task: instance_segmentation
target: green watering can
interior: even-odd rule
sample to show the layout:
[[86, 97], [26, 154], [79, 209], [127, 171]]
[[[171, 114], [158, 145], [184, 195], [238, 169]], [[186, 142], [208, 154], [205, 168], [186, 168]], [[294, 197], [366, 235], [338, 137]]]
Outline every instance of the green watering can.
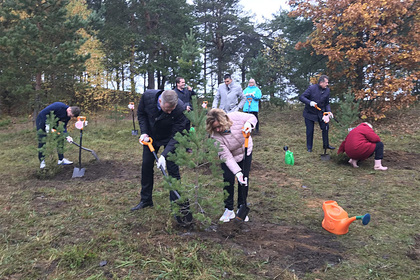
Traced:
[[285, 163], [289, 165], [294, 165], [294, 160], [293, 151], [292, 153], [289, 149], [288, 151], [288, 146], [284, 146], [283, 149], [285, 152]]

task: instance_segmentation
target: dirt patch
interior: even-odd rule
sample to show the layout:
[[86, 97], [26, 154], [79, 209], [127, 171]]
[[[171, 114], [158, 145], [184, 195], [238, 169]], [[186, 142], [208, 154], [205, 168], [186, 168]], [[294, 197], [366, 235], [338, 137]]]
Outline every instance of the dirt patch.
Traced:
[[420, 234], [418, 234], [414, 236], [414, 244], [412, 248], [411, 248], [407, 254], [408, 257], [413, 260], [420, 260]]
[[[83, 177], [78, 178], [74, 178], [74, 180], [94, 181], [100, 179], [121, 179], [128, 180], [133, 179], [140, 178], [140, 174], [141, 166], [130, 162], [124, 162], [124, 163], [112, 161], [92, 161], [82, 165], [82, 168], [85, 168], [85, 173]], [[75, 163], [70, 166], [63, 166], [62, 170], [51, 180], [66, 181], [72, 178], [74, 168], [79, 166]]]
[[306, 273], [314, 271], [338, 264], [343, 257], [341, 255], [344, 251], [344, 247], [336, 240], [336, 236], [326, 233], [312, 231], [304, 227], [254, 222], [240, 224], [233, 222], [216, 225], [205, 232], [196, 233], [203, 240], [222, 244], [224, 248], [229, 248], [242, 251], [246, 258], [267, 263], [269, 268], [265, 273], [266, 277], [273, 278], [286, 269], [293, 271], [297, 276], [302, 276]]
[[[416, 153], [408, 153], [403, 151], [389, 150], [384, 150], [384, 157], [382, 161], [383, 166], [389, 167], [391, 169], [404, 170], [416, 170], [420, 171], [420, 154]], [[374, 162], [374, 155], [363, 161], [359, 161], [358, 164], [360, 166], [372, 166], [373, 168]], [[349, 156], [343, 156], [338, 159], [338, 164], [342, 165], [346, 165], [350, 167], [350, 165], [348, 162]]]
[[384, 154], [383, 165], [393, 169], [397, 169], [416, 170], [420, 171], [420, 154], [414, 153], [408, 153], [400, 151], [391, 151], [385, 150]]

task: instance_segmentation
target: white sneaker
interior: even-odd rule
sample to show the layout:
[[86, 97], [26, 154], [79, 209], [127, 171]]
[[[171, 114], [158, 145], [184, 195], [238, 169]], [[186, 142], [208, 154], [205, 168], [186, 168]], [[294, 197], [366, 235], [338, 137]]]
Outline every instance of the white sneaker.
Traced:
[[232, 219], [235, 218], [235, 214], [233, 210], [230, 210], [226, 208], [224, 212], [224, 213], [219, 220], [223, 222], [228, 222]]
[[[247, 215], [244, 220], [244, 222], [248, 222], [249, 220], [249, 219], [248, 215]], [[238, 214], [239, 210], [239, 208], [237, 211]]]
[[69, 159], [63, 158], [63, 160], [58, 160], [58, 165], [69, 165], [73, 164], [73, 162], [68, 160]]
[[46, 167], [45, 160], [42, 160], [40, 164], [40, 169], [42, 169]]

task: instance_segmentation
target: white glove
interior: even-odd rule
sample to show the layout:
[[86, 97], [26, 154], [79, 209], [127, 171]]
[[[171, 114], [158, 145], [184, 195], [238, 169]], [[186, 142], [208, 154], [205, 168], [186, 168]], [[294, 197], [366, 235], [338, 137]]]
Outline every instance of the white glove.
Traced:
[[330, 119], [329, 115], [324, 115], [322, 118], [322, 120], [326, 123], [328, 123]]
[[128, 107], [130, 110], [134, 110], [134, 104], [129, 104]]
[[245, 186], [247, 186], [247, 178], [245, 178], [243, 177], [243, 173], [241, 172], [239, 172], [235, 175], [239, 183]]
[[244, 125], [243, 129], [241, 130], [246, 133], [246, 134], [251, 133], [253, 126], [252, 128], [252, 124], [247, 121]]
[[161, 155], [158, 160], [156, 164], [157, 164], [157, 168], [160, 169], [162, 166], [165, 171], [166, 167], [166, 162], [165, 157]]
[[328, 112], [329, 114], [329, 118], [334, 118], [334, 116], [332, 112]]
[[73, 138], [71, 136], [67, 136], [66, 139], [69, 143], [72, 143], [73, 142]]
[[75, 123], [75, 127], [80, 130], [81, 129], [83, 129], [84, 123], [83, 121], [78, 121]]
[[150, 140], [148, 134], [141, 134], [140, 139], [139, 137], [139, 141], [142, 145], [143, 143], [141, 142], [149, 142]]
[[47, 124], [45, 126], [45, 130], [48, 134], [50, 131], [50, 126], [51, 125]]
[[312, 107], [316, 107], [314, 106], [318, 104], [317, 103], [313, 101], [310, 101], [310, 106]]

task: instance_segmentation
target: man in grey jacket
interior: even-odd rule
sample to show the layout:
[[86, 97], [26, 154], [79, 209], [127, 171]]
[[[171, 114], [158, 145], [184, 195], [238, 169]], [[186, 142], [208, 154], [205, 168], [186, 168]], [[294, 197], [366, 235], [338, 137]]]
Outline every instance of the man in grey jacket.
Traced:
[[246, 101], [245, 95], [243, 95], [241, 86], [233, 81], [230, 74], [224, 74], [224, 83], [219, 85], [218, 91], [213, 100], [212, 108], [218, 108], [222, 109], [227, 113], [238, 111], [240, 109], [242, 109]]

